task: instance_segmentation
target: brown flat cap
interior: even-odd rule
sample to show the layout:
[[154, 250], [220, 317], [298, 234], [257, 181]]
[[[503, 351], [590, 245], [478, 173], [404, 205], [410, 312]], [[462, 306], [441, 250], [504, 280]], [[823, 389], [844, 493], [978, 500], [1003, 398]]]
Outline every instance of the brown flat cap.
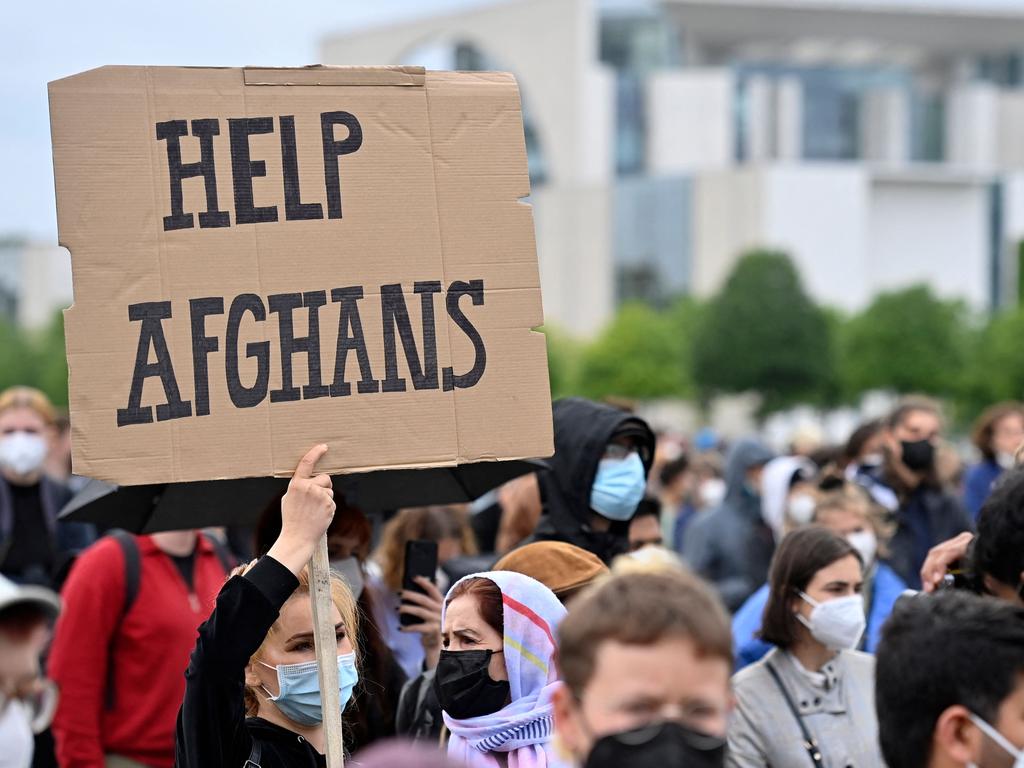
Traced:
[[583, 549], [567, 543], [554, 541], [543, 541], [527, 544], [506, 554], [495, 564], [494, 570], [512, 571], [532, 577], [546, 586], [559, 597], [568, 592], [572, 592], [609, 573], [609, 569], [596, 555]]

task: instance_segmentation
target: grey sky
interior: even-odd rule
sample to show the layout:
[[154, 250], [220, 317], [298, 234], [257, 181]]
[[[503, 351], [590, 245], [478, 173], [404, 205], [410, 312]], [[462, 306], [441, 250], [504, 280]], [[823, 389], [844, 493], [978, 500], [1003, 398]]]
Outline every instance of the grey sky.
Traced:
[[46, 82], [105, 64], [192, 65], [301, 65], [318, 62], [318, 41], [333, 32], [409, 18], [442, 10], [485, 4], [488, 0], [283, 0], [174, 0], [158, 3], [151, 0], [32, 0], [2, 4], [0, 26], [4, 31], [0, 57], [0, 235], [20, 235], [55, 243], [56, 233]]

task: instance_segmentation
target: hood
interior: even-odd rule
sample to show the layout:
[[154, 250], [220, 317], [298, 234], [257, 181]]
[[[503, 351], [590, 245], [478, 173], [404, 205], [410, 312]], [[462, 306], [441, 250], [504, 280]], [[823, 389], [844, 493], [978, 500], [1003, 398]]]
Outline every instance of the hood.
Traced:
[[646, 474], [650, 472], [655, 448], [655, 435], [643, 420], [623, 410], [581, 398], [565, 398], [554, 402], [553, 410], [555, 453], [549, 461], [550, 469], [539, 474], [545, 513], [554, 529], [572, 543], [589, 519], [591, 490], [599, 462], [606, 446], [613, 436], [624, 431], [631, 431], [642, 447], [641, 454]]
[[772, 460], [765, 465], [762, 477], [762, 517], [774, 533], [776, 541], [781, 541], [785, 518], [786, 504], [789, 493], [790, 480], [798, 470], [803, 470], [811, 478], [817, 473], [817, 466], [805, 456], [784, 456]]
[[746, 480], [746, 472], [749, 468], [769, 462], [774, 456], [771, 450], [758, 440], [751, 438], [743, 438], [732, 445], [728, 452], [725, 460], [724, 477], [727, 487], [726, 499], [730, 500], [742, 497]]

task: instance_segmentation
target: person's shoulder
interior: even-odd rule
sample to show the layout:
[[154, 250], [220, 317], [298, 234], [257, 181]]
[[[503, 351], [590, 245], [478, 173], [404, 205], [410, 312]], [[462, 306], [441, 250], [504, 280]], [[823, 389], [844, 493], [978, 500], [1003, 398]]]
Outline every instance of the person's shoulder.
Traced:
[[767, 665], [778, 653], [777, 649], [773, 649], [765, 656], [735, 673], [732, 678], [732, 684], [734, 691], [738, 697], [761, 688], [769, 678], [770, 674]]
[[845, 650], [841, 652], [840, 657], [845, 668], [853, 674], [862, 675], [867, 675], [873, 678], [876, 661], [874, 655], [857, 650]]

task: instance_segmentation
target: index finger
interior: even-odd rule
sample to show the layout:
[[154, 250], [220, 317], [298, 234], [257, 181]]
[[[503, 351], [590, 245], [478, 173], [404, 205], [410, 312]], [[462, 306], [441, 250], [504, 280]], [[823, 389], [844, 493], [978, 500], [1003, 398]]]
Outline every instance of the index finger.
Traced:
[[298, 463], [293, 477], [307, 479], [313, 477], [317, 463], [328, 450], [327, 444], [318, 444], [311, 448]]

